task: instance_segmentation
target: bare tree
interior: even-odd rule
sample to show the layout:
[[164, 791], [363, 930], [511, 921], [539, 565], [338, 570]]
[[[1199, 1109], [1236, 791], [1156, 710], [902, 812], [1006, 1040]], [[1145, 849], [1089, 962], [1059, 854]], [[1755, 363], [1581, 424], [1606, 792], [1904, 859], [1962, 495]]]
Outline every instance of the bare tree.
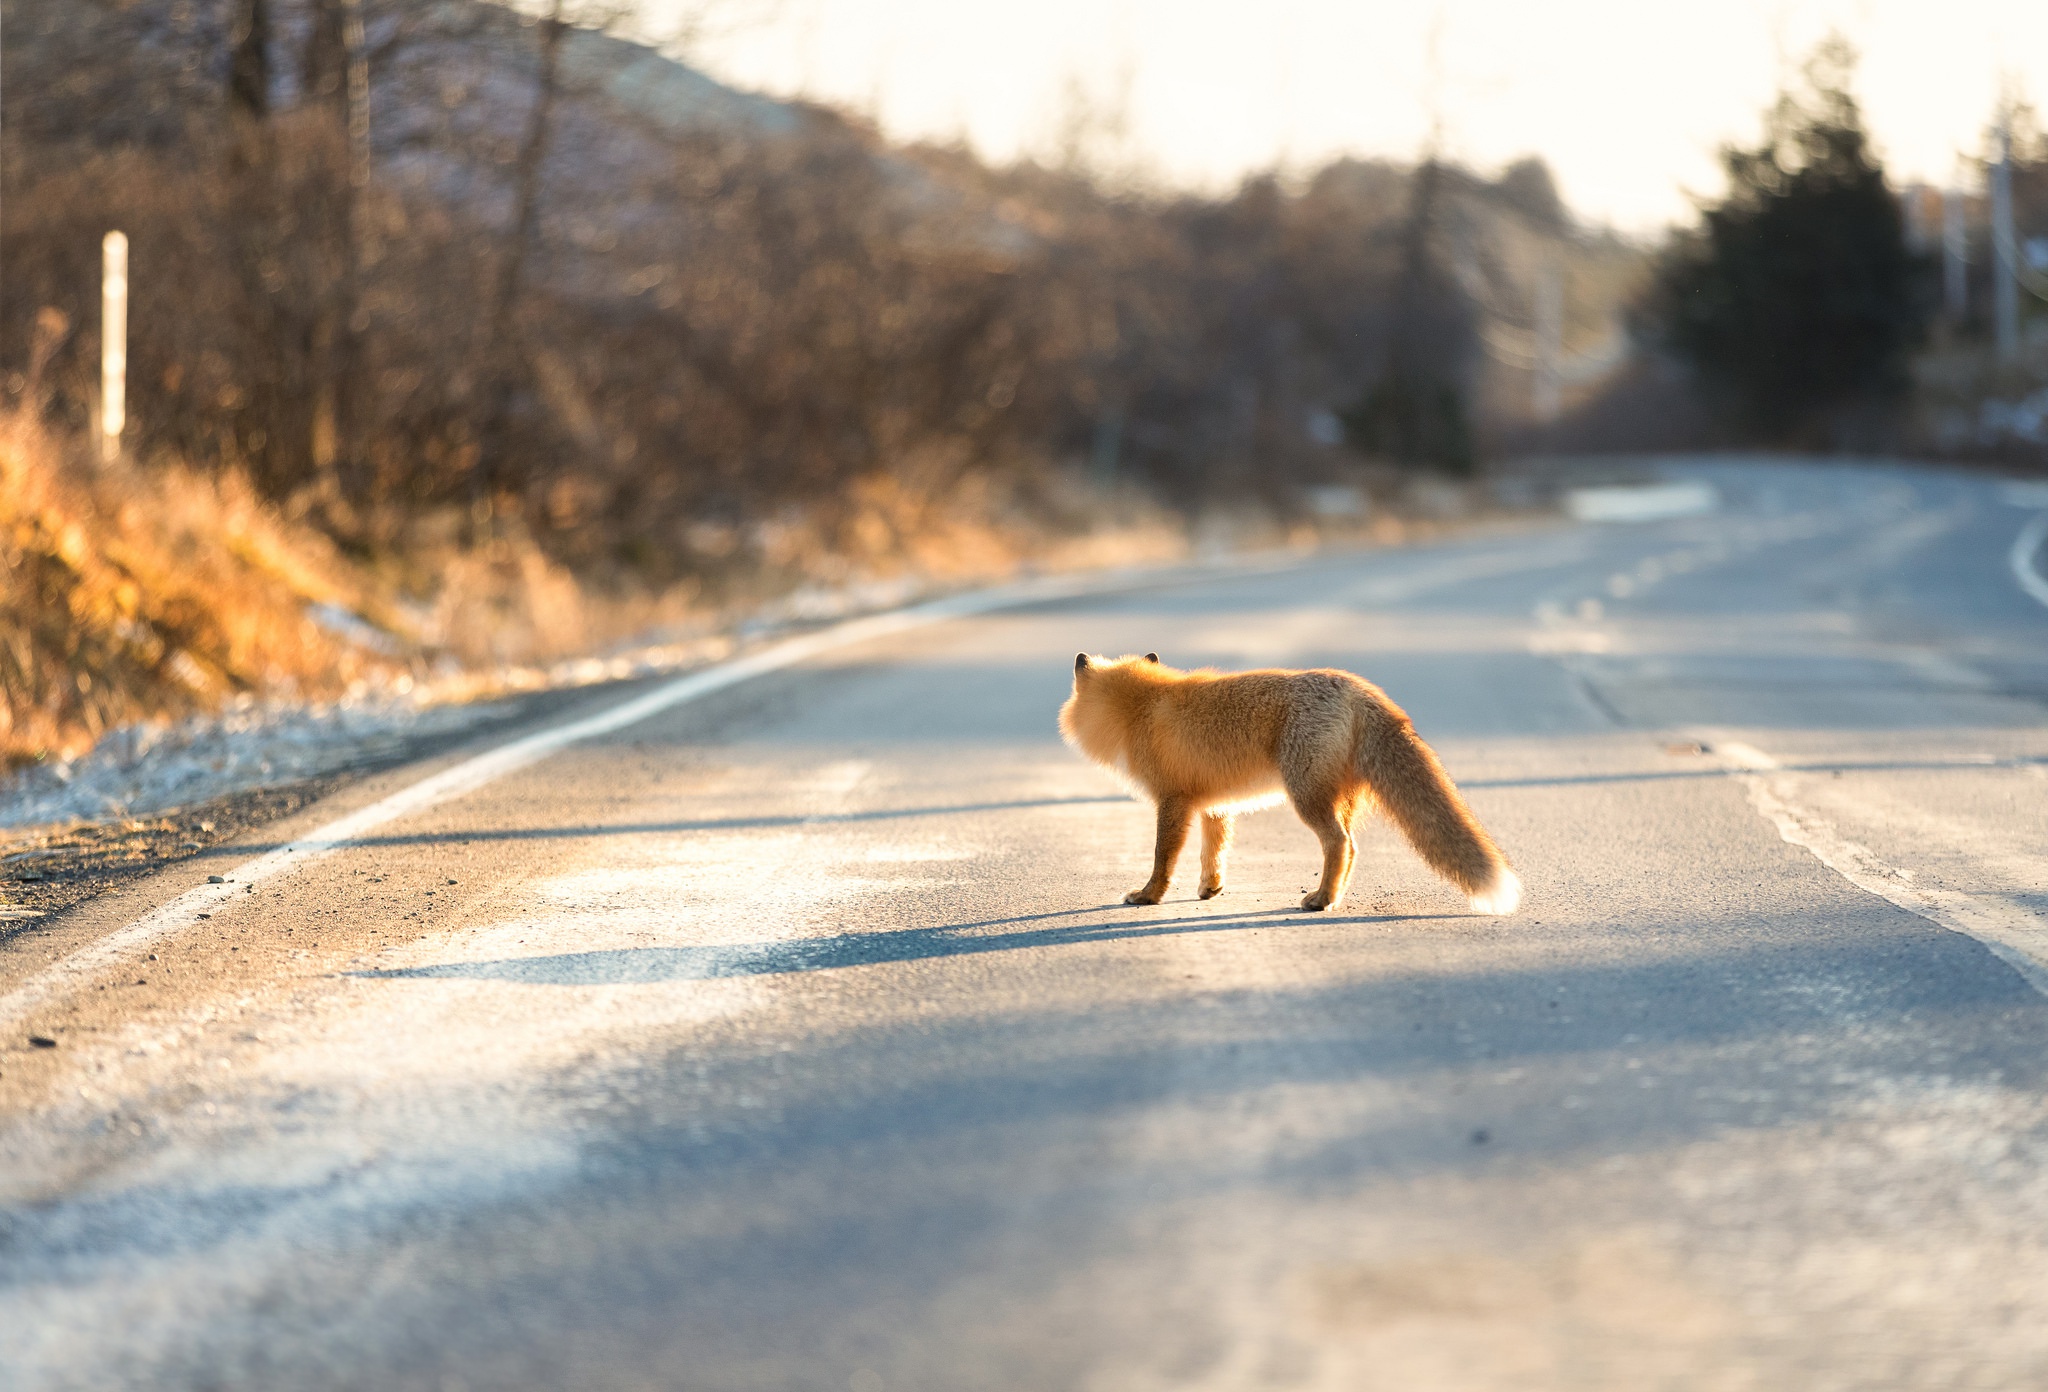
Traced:
[[355, 7], [346, 0], [311, 0], [308, 30], [301, 57], [300, 86], [303, 101], [309, 104], [326, 103], [340, 109], [346, 99], [349, 47], [347, 41], [349, 13]]
[[269, 0], [238, 0], [230, 42], [231, 46], [227, 97], [231, 111], [260, 122], [269, 112], [271, 17]]
[[537, 22], [538, 63], [533, 104], [515, 162], [514, 212], [508, 246], [500, 271], [489, 323], [491, 341], [505, 343], [512, 327], [512, 318], [538, 221], [543, 167], [552, 130], [552, 122], [560, 87], [562, 45], [570, 27], [565, 0], [552, 0], [548, 14]]
[[502, 473], [499, 463], [523, 367], [516, 313], [536, 243], [544, 193], [544, 174], [559, 104], [565, 95], [562, 59], [565, 44], [574, 28], [603, 32], [630, 18], [635, 6], [618, 0], [573, 5], [570, 0], [550, 0], [548, 11], [535, 22], [537, 56], [533, 101], [514, 161], [513, 215], [486, 321], [484, 350], [495, 362], [484, 427], [486, 455], [483, 473], [471, 476], [472, 501]]

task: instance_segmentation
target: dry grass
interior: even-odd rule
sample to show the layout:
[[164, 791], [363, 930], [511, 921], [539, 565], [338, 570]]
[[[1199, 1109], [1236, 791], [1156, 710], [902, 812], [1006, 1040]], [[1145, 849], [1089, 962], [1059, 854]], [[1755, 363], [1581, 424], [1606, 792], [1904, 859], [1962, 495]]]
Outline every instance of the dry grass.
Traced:
[[[178, 463], [99, 465], [81, 445], [14, 411], [0, 417], [0, 765], [80, 755], [110, 729], [213, 711], [237, 695], [320, 702], [383, 681], [426, 701], [468, 700], [565, 680], [563, 661], [650, 642], [702, 661], [717, 634], [760, 617], [816, 618], [1035, 569], [1072, 569], [1166, 559], [1186, 551], [1186, 529], [1136, 498], [1107, 508], [1097, 496], [1020, 502], [1008, 481], [975, 473], [928, 493], [881, 474], [853, 487], [851, 508], [789, 509], [761, 527], [714, 597], [694, 580], [659, 588], [595, 588], [552, 559], [514, 517], [480, 540], [447, 517], [416, 517], [379, 561], [350, 560], [321, 531], [283, 515], [238, 470], [199, 471]], [[367, 615], [368, 624], [334, 626], [342, 615]]]
[[309, 604], [360, 605], [360, 585], [323, 537], [280, 518], [239, 473], [102, 466], [17, 413], [0, 416], [0, 758], [11, 764], [80, 752], [107, 730], [134, 721], [208, 710], [236, 692], [329, 696], [380, 665], [380, 660], [335, 637], [308, 615]]

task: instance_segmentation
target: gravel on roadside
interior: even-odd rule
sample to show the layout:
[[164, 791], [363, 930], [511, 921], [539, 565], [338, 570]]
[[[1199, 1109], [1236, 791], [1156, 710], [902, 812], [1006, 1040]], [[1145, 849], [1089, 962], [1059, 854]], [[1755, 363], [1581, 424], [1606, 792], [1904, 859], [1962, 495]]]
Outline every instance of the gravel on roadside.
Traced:
[[[15, 786], [0, 804], [0, 942], [80, 903], [179, 861], [207, 854], [255, 829], [286, 816], [369, 774], [440, 753], [461, 743], [527, 722], [594, 694], [589, 686], [565, 686], [484, 702], [427, 707], [411, 720], [326, 720], [303, 708], [237, 724], [234, 713], [193, 724], [124, 759], [121, 747], [96, 749], [74, 781], [84, 784], [72, 808], [123, 793], [131, 801], [101, 815], [10, 826], [24, 808], [48, 811], [67, 806], [43, 788]], [[188, 801], [174, 801], [181, 790], [197, 794]], [[233, 854], [246, 856], [252, 848], [241, 844]]]

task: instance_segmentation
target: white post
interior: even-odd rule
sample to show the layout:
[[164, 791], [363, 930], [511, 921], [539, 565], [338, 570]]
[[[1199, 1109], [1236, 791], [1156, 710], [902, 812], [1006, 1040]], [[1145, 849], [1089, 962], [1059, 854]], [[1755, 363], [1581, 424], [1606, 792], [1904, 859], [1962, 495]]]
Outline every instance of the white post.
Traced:
[[1992, 170], [1992, 239], [1994, 250], [1993, 302], [1997, 361], [2011, 364], [2019, 353], [2017, 246], [2014, 233], [2011, 178], [2011, 133], [2009, 113], [2002, 113], [1998, 137], [1998, 159]]
[[1944, 310], [1952, 324], [1960, 324], [1966, 315], [1968, 306], [1967, 287], [1967, 228], [1962, 194], [1959, 189], [1949, 188], [1943, 191]]
[[128, 242], [123, 232], [107, 232], [103, 242], [103, 303], [101, 417], [101, 457], [110, 464], [119, 458], [121, 436], [125, 426], [125, 387], [127, 356]]

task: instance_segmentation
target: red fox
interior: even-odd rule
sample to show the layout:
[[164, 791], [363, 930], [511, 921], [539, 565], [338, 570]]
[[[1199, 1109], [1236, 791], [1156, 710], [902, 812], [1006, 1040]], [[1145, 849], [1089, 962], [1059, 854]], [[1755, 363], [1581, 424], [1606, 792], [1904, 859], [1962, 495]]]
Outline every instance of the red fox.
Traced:
[[1362, 809], [1381, 807], [1428, 865], [1466, 894], [1475, 911], [1505, 916], [1518, 907], [1522, 885], [1402, 709], [1371, 683], [1341, 670], [1183, 671], [1161, 664], [1156, 653], [1111, 660], [1082, 653], [1076, 658], [1073, 694], [1059, 712], [1061, 734], [1080, 753], [1118, 774], [1157, 804], [1157, 834], [1152, 877], [1123, 902], [1154, 905], [1165, 895], [1194, 817], [1202, 821], [1200, 898], [1220, 894], [1235, 815], [1287, 800], [1323, 843], [1321, 883], [1301, 901], [1303, 910], [1320, 911], [1340, 902], [1354, 864], [1353, 822]]

